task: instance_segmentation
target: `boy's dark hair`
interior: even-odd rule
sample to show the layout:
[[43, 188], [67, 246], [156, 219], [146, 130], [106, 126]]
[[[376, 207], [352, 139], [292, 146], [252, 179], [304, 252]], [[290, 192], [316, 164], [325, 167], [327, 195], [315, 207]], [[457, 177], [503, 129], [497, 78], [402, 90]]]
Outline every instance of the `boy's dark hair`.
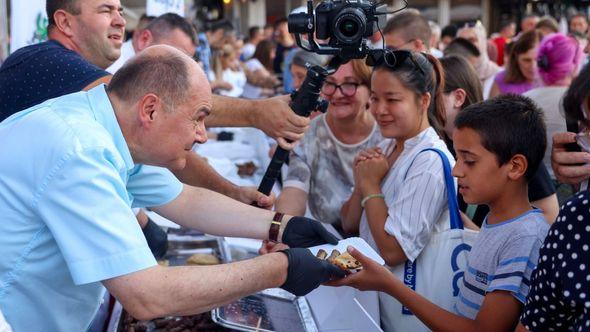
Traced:
[[76, 0], [46, 0], [46, 12], [48, 19], [48, 28], [54, 27], [55, 25], [54, 15], [57, 10], [64, 10], [71, 14], [76, 15], [80, 14], [80, 9], [79, 5]]
[[456, 38], [445, 48], [444, 53], [445, 56], [454, 55], [454, 54], [463, 56], [467, 58], [471, 56], [475, 57], [479, 57], [481, 54], [478, 48], [472, 43], [468, 40], [464, 38], [460, 37]]
[[176, 29], [180, 30], [186, 35], [190, 38], [193, 44], [197, 44], [196, 31], [186, 19], [179, 15], [174, 13], [167, 13], [157, 17], [148, 24], [146, 28], [148, 30], [151, 32], [155, 40], [165, 37]]
[[474, 104], [459, 112], [455, 120], [456, 129], [469, 128], [479, 133], [484, 148], [496, 155], [497, 160], [500, 165], [505, 165], [515, 154], [521, 154], [527, 159], [528, 165], [525, 175], [527, 182], [533, 177], [544, 156], [546, 148], [546, 129], [542, 110], [528, 97], [508, 94]]

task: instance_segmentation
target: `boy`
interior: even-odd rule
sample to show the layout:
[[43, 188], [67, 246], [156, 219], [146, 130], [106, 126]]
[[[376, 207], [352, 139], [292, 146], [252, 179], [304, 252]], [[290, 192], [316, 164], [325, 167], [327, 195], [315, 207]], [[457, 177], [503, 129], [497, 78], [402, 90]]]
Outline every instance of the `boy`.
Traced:
[[349, 248], [350, 253], [364, 265], [363, 271], [329, 284], [335, 286], [347, 285], [363, 290], [376, 290], [388, 293], [406, 306], [430, 329], [438, 331], [512, 331], [516, 327], [522, 307], [529, 290], [529, 281], [538, 259], [538, 253], [549, 227], [541, 211], [531, 206], [528, 200], [527, 184], [534, 174], [544, 155], [546, 144], [546, 132], [541, 110], [528, 98], [514, 95], [507, 95], [472, 105], [459, 113], [455, 121], [456, 130], [453, 136], [458, 159], [452, 173], [458, 179], [459, 190], [468, 204], [487, 204], [491, 210], [468, 257], [468, 266], [455, 308], [455, 313], [448, 312], [432, 303], [406, 286], [385, 268], [368, 259], [353, 248]]

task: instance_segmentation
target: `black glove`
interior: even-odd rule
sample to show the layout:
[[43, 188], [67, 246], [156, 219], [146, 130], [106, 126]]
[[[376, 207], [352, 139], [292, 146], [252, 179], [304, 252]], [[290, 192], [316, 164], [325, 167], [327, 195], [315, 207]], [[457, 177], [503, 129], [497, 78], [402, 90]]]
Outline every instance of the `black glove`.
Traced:
[[320, 222], [304, 217], [293, 217], [288, 223], [282, 235], [282, 242], [292, 248], [303, 247], [305, 248], [320, 245], [327, 243], [334, 245], [338, 244], [338, 240], [334, 235], [330, 233], [322, 226]]
[[280, 251], [287, 255], [288, 259], [288, 274], [285, 282], [281, 288], [297, 296], [302, 296], [307, 294], [322, 284], [330, 280], [337, 279], [345, 277], [346, 272], [338, 267], [316, 257], [307, 249], [299, 248], [293, 248]]
[[149, 247], [152, 253], [156, 259], [162, 259], [166, 254], [168, 247], [168, 241], [166, 232], [149, 218], [146, 226], [142, 230], [145, 237], [147, 241]]

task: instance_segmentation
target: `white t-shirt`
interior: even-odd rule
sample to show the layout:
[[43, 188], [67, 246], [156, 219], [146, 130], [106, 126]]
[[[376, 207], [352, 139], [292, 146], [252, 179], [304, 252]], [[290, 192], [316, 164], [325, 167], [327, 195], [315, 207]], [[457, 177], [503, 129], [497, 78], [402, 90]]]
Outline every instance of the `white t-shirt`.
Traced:
[[249, 60], [254, 54], [256, 49], [256, 45], [249, 43], [245, 43], [242, 49], [242, 60]]
[[220, 89], [218, 93], [223, 96], [236, 97], [240, 97], [243, 93], [246, 82], [246, 77], [244, 72], [240, 70], [236, 71], [228, 68], [223, 71], [222, 77], [223, 81], [224, 81], [232, 85], [232, 90], [224, 90]]
[[552, 179], [556, 179], [551, 164], [552, 137], [555, 133], [568, 131], [567, 130], [565, 118], [561, 110], [562, 99], [567, 90], [567, 87], [541, 87], [530, 90], [522, 95], [530, 98], [542, 109], [544, 114], [547, 133], [547, 148], [544, 156], [543, 161]]
[[[428, 243], [433, 232], [439, 232], [450, 228], [447, 196], [443, 166], [440, 156], [434, 152], [419, 152], [428, 148], [436, 148], [445, 153], [452, 167], [455, 163], [454, 158], [433, 128], [430, 127], [404, 143], [404, 149], [382, 182], [381, 187], [382, 192], [385, 196], [385, 202], [388, 208], [388, 216], [384, 228], [387, 233], [395, 237], [409, 260], [414, 261]], [[360, 236], [365, 240], [379, 253], [379, 250], [370, 230], [365, 211], [363, 211], [359, 228]], [[388, 154], [394, 146], [394, 140], [386, 140], [379, 145]]]
[[[247, 82], [244, 87], [243, 97], [249, 99], [259, 99], [261, 96], [262, 88], [251, 84]], [[255, 72], [259, 70], [265, 69], [263, 65], [259, 60], [254, 58], [247, 61], [245, 64], [246, 69], [251, 72]]]
[[114, 75], [127, 61], [133, 57], [136, 53], [133, 47], [131, 38], [129, 40], [123, 43], [121, 49], [121, 54], [119, 58], [109, 67], [105, 70]]

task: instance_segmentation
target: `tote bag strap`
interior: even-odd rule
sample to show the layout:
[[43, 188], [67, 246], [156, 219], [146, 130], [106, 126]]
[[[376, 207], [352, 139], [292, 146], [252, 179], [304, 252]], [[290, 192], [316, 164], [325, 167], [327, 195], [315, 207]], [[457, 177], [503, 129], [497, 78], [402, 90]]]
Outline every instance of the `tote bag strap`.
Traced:
[[444, 152], [438, 149], [434, 148], [426, 148], [418, 153], [406, 171], [406, 173], [404, 176], [404, 181], [417, 156], [421, 153], [427, 151], [431, 151], [437, 153], [440, 157], [442, 161], [448, 200], [448, 207], [450, 218], [450, 229], [463, 229], [463, 223], [460, 217], [459, 208], [453, 177], [451, 173], [451, 167], [448, 159]]

